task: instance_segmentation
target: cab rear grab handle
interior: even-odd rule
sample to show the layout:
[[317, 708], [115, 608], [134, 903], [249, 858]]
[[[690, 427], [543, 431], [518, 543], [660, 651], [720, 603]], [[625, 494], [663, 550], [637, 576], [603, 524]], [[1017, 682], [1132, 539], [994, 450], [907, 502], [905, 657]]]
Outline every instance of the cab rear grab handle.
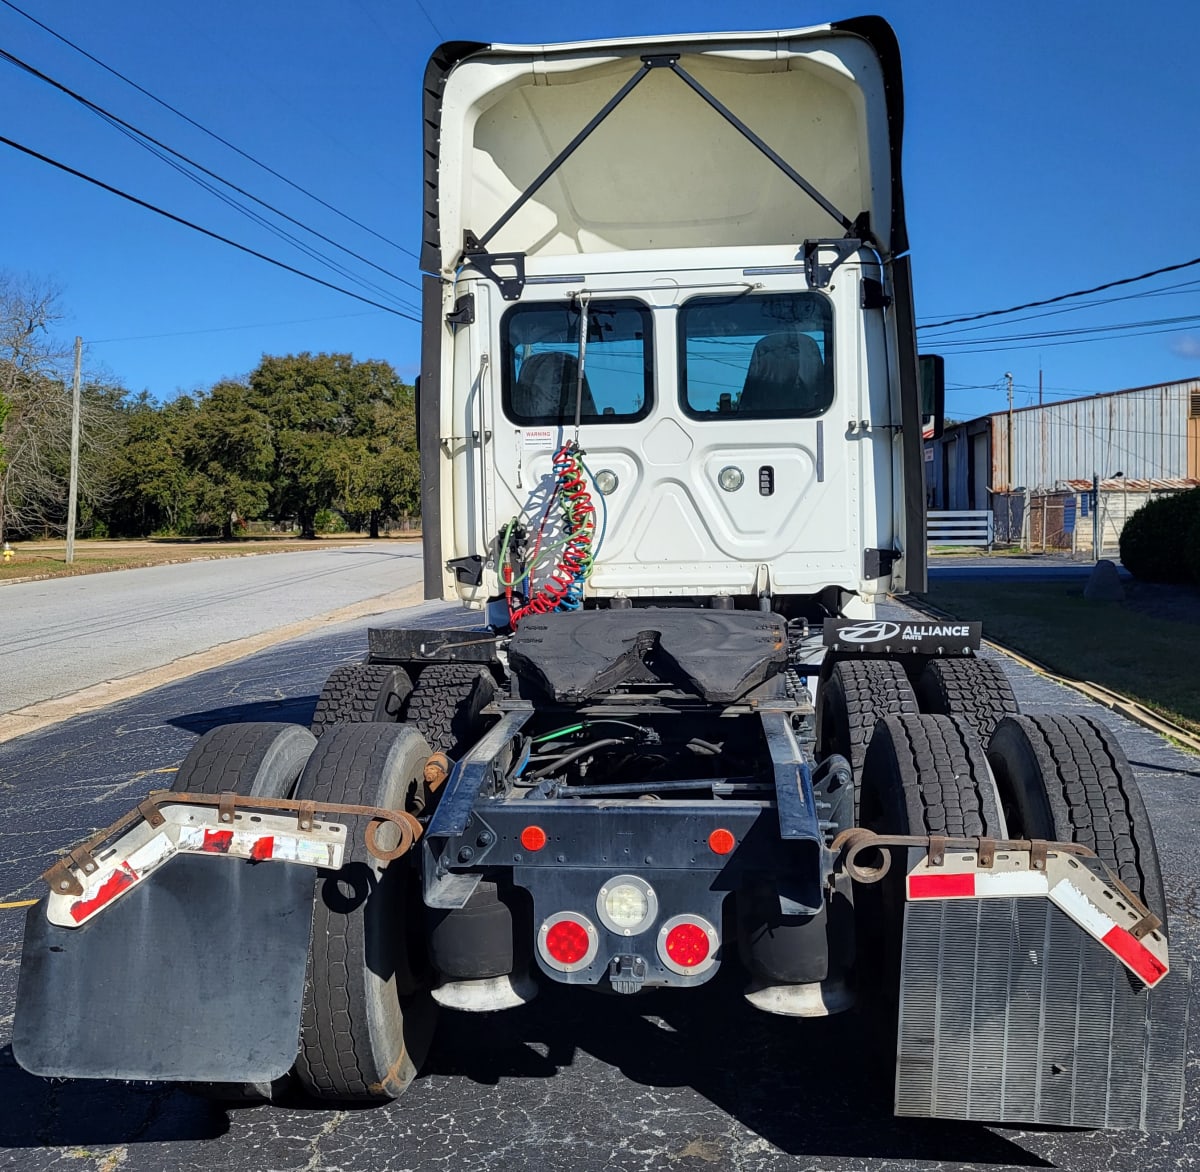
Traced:
[[1010, 899], [1037, 896], [1047, 898], [1150, 988], [1169, 973], [1167, 940], [1160, 919], [1088, 848], [1075, 843], [929, 835], [882, 835], [856, 827], [839, 834], [832, 845], [835, 867], [863, 885], [880, 882], [889, 872], [895, 847], [924, 852], [904, 877], [907, 904], [944, 900]]
[[[63, 895], [83, 895], [84, 888], [75, 871], [89, 877], [98, 871], [97, 852], [122, 832], [140, 820], [156, 828], [166, 821], [159, 807], [170, 805], [217, 807], [217, 822], [231, 825], [236, 821], [238, 811], [259, 811], [271, 814], [295, 813], [297, 831], [312, 831], [317, 816], [358, 816], [371, 818], [364, 832], [365, 844], [369, 853], [380, 862], [390, 862], [406, 854], [424, 831], [420, 822], [410, 813], [369, 806], [244, 796], [230, 792], [214, 795], [158, 790], [150, 793], [146, 799], [115, 822], [72, 850], [42, 875], [53, 893]], [[395, 826], [398, 837], [396, 844], [388, 849], [379, 843], [379, 833], [387, 823]]]

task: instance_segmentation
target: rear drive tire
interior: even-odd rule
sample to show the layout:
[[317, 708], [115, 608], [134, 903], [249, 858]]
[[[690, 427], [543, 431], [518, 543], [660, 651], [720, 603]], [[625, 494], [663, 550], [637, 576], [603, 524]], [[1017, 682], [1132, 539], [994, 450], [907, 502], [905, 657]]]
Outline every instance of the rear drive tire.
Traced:
[[216, 794], [231, 790], [246, 796], [288, 798], [316, 742], [312, 734], [299, 725], [276, 722], [248, 722], [217, 727], [204, 734], [193, 746], [176, 772], [171, 791]]
[[989, 745], [988, 756], [1013, 824], [1012, 833], [1024, 837], [1071, 842], [1087, 846], [1162, 920], [1166, 932], [1167, 910], [1158, 856], [1152, 829], [1131, 767], [1114, 734], [1103, 724], [1085, 715], [1048, 714], [1007, 718], [999, 723]]
[[[863, 775], [863, 823], [879, 833], [1006, 838], [1007, 828], [997, 789], [983, 747], [973, 729], [959, 718], [942, 715], [905, 715], [888, 717], [878, 723], [867, 750]], [[892, 868], [880, 883], [856, 886], [860, 984], [882, 1015], [878, 1024], [878, 1035], [894, 1043], [899, 988], [908, 851], [892, 847]]]
[[1019, 707], [1011, 685], [1000, 664], [990, 659], [962, 658], [958, 659], [934, 659], [925, 668], [917, 682], [916, 691], [922, 712], [958, 716], [970, 724], [985, 746], [995, 727], [1005, 716], [1019, 714]]
[[481, 734], [484, 727], [483, 708], [492, 701], [497, 691], [495, 681], [487, 669], [478, 665], [448, 663], [430, 665], [423, 668], [412, 691], [405, 714], [405, 722], [418, 730], [433, 750], [443, 752], [453, 759], [460, 757]]
[[349, 722], [397, 722], [412, 689], [411, 679], [403, 668], [389, 665], [367, 664], [352, 664], [336, 668], [329, 676], [316, 703], [310, 727], [317, 738], [335, 724]]
[[[314, 918], [312, 947], [301, 1021], [300, 1052], [294, 1073], [303, 1089], [315, 1099], [345, 1102], [381, 1102], [396, 1098], [410, 1085], [426, 1055], [436, 1021], [426, 975], [416, 976], [412, 957], [421, 951], [419, 899], [412, 853], [386, 866], [368, 854], [363, 835], [368, 818], [349, 816], [345, 858], [341, 870], [320, 872]], [[403, 810], [420, 785], [429, 746], [415, 729], [401, 725], [358, 723], [331, 727], [320, 740], [298, 784], [297, 798]]]
[[860, 810], [863, 769], [868, 744], [878, 721], [885, 716], [918, 713], [917, 699], [902, 666], [894, 660], [882, 658], [840, 660], [834, 665], [828, 678], [820, 687], [816, 731], [819, 760], [836, 753], [849, 761], [853, 773], [856, 821]]
[[[244, 796], [288, 798], [316, 744], [313, 734], [299, 725], [273, 722], [259, 722], [220, 726], [203, 735], [193, 746], [176, 773], [171, 791], [213, 795], [231, 790]], [[205, 1098], [228, 1102], [281, 1101], [290, 1087], [290, 1074], [266, 1083], [191, 1083], [188, 1089]]]
[[1007, 828], [996, 785], [982, 745], [970, 724], [958, 717], [928, 714], [887, 717], [879, 723], [868, 747], [864, 767], [864, 813], [871, 828], [886, 833], [970, 837], [981, 835], [999, 838], [1007, 837]]

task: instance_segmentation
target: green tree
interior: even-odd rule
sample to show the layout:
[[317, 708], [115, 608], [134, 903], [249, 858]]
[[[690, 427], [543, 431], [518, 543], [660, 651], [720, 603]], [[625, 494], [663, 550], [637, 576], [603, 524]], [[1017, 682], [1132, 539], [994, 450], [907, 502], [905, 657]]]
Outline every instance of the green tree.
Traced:
[[160, 407], [144, 391], [124, 405], [125, 423], [124, 443], [112, 460], [112, 501], [103, 515], [111, 533], [145, 536], [161, 528], [173, 532], [190, 531], [196, 509], [189, 490], [189, 473], [183, 458], [182, 438], [189, 417], [197, 408], [191, 396], [183, 396]]
[[182, 456], [189, 473], [187, 490], [194, 513], [193, 524], [202, 531], [232, 535], [235, 521], [260, 517], [267, 511], [271, 490], [271, 474], [276, 455], [270, 423], [265, 414], [252, 405], [247, 387], [235, 381], [223, 381], [201, 398], [194, 411], [188, 412], [181, 433]]
[[269, 420], [274, 450], [269, 509], [277, 519], [296, 517], [305, 536], [315, 535], [314, 519], [318, 510], [336, 507], [369, 525], [373, 536], [378, 536], [380, 516], [403, 495], [407, 465], [403, 437], [412, 445], [412, 393], [389, 364], [379, 361], [356, 362], [350, 354], [303, 354], [280, 357], [266, 356], [249, 378], [249, 402]]

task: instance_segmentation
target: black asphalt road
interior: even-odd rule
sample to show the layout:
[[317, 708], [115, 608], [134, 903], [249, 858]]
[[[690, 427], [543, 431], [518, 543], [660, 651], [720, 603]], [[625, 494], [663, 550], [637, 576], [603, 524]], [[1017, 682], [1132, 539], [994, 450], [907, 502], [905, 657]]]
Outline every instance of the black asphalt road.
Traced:
[[[891, 1116], [887, 1072], [870, 1068], [871, 1041], [856, 1016], [806, 1022], [770, 1017], [750, 1009], [730, 977], [685, 995], [658, 993], [627, 999], [553, 987], [524, 1009], [486, 1018], [445, 1013], [427, 1069], [400, 1103], [355, 1111], [258, 1107], [224, 1110], [169, 1086], [37, 1080], [18, 1069], [8, 1048], [24, 911], [0, 909], [0, 1168], [142, 1170], [205, 1168], [327, 1172], [523, 1170], [590, 1172], [946, 1168], [1176, 1169], [1200, 1163], [1200, 1117], [1190, 1102], [1183, 1133], [1167, 1136], [1011, 1131], [981, 1126], [897, 1121]], [[54, 851], [111, 822], [151, 788], [161, 788], [195, 737], [218, 722], [261, 719], [306, 721], [328, 670], [363, 654], [365, 621], [278, 648], [0, 746], [0, 903], [39, 894], [37, 878]], [[1135, 766], [1158, 834], [1170, 905], [1173, 959], [1197, 958], [1200, 929], [1200, 762], [1107, 712]], [[1096, 709], [1081, 697], [1004, 661], [1026, 710]], [[399, 617], [416, 626], [465, 620], [450, 608], [422, 608]], [[1200, 1045], [1192, 1041], [1190, 1067], [1200, 1062]]]

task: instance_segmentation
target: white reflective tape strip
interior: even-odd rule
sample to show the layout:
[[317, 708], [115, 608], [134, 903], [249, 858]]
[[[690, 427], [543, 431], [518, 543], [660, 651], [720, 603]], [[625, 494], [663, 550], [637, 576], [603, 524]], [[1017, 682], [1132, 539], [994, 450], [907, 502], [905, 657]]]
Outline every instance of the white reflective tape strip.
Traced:
[[1049, 892], [1049, 883], [1044, 873], [1033, 871], [1022, 872], [1018, 871], [993, 874], [986, 871], [980, 871], [975, 874], [976, 897], [1044, 896]]
[[1063, 879], [1049, 891], [1049, 898], [1092, 936], [1101, 941], [1116, 924], [1115, 921], [1094, 904], [1077, 886], [1068, 879]]
[[126, 861], [140, 876], [159, 865], [177, 849], [167, 834], [161, 831], [148, 842], [129, 854]]

